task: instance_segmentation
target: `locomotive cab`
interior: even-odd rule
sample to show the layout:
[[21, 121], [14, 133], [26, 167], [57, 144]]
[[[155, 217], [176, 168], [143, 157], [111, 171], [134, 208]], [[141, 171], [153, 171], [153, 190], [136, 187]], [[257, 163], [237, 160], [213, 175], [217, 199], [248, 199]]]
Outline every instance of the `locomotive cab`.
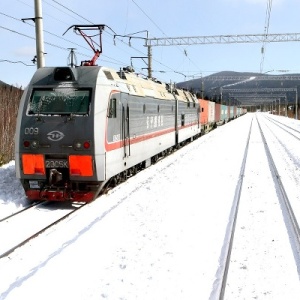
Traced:
[[[98, 181], [94, 162], [93, 101], [94, 86], [92, 81], [88, 84], [81, 81], [83, 70], [73, 69], [64, 67], [44, 68], [37, 70], [22, 98], [18, 116], [16, 139], [16, 147], [17, 175], [21, 180], [23, 187], [28, 198], [34, 200], [38, 199], [87, 201], [92, 200], [100, 185], [93, 183]], [[89, 69], [91, 71], [98, 71]]]

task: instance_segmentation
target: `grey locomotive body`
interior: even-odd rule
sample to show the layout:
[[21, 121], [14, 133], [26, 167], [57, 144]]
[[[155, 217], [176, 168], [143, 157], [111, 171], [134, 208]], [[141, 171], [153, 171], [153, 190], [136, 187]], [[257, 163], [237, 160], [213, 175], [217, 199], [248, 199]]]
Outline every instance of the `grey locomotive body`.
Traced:
[[20, 105], [17, 124], [16, 139], [16, 172], [21, 181], [28, 198], [32, 200], [46, 199], [51, 200], [92, 201], [108, 181], [119, 182], [131, 174], [150, 164], [160, 156], [179, 145], [200, 135], [199, 103], [195, 96], [182, 90], [170, 90], [169, 85], [142, 78], [131, 72], [122, 71], [118, 72], [108, 68], [95, 66], [84, 66], [76, 68], [61, 67], [43, 68], [37, 70], [23, 96]]

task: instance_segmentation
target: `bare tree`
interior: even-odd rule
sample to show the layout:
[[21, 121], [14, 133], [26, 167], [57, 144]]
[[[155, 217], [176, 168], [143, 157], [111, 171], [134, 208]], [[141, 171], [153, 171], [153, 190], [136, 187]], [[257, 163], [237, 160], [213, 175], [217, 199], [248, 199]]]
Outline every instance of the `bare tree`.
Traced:
[[22, 89], [11, 86], [6, 85], [2, 85], [0, 88], [0, 165], [8, 162], [14, 158], [14, 140], [16, 125], [17, 114], [20, 101], [23, 91]]

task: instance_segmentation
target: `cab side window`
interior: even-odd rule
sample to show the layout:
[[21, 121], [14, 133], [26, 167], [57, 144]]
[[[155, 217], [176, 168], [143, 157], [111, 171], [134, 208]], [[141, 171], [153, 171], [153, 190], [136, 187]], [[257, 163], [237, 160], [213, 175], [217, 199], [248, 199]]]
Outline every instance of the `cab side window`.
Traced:
[[108, 118], [116, 118], [117, 116], [116, 112], [117, 112], [116, 106], [117, 100], [116, 102], [116, 98], [111, 98], [110, 101], [109, 109], [108, 114]]

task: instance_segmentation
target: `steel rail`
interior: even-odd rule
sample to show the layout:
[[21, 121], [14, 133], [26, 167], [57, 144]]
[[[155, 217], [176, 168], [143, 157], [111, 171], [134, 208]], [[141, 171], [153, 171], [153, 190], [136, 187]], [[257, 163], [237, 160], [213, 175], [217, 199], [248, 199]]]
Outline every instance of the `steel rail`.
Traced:
[[46, 202], [44, 201], [40, 202], [36, 202], [32, 203], [29, 205], [18, 211], [0, 219], [0, 223], [13, 217], [31, 208], [41, 204]]
[[279, 203], [281, 207], [286, 228], [289, 235], [291, 246], [293, 253], [296, 265], [297, 265], [298, 275], [300, 279], [300, 230], [298, 222], [291, 205], [283, 184], [279, 173], [277, 169], [269, 147], [267, 141], [265, 137], [259, 121], [257, 120], [258, 125], [264, 145], [271, 172], [275, 186], [278, 187], [277, 191], [278, 195]]
[[1, 259], [7, 256], [17, 249], [18, 248], [24, 245], [31, 240], [47, 230], [48, 229], [57, 224], [71, 215], [80, 209], [88, 203], [85, 203], [80, 206], [75, 208], [70, 212], [61, 217], [48, 225], [39, 230], [25, 239], [19, 242], [14, 246], [10, 248], [4, 252], [0, 254], [0, 259]]
[[296, 129], [289, 126], [269, 117], [266, 117], [266, 119], [283, 130], [287, 133], [299, 140], [300, 140], [300, 137], [285, 129], [285, 128], [289, 128], [288, 129], [293, 131], [299, 134], [300, 134], [300, 131], [296, 130]]
[[235, 231], [237, 218], [239, 207], [244, 176], [248, 153], [250, 139], [252, 128], [253, 118], [251, 122], [246, 144], [245, 148], [238, 181], [236, 187], [232, 205], [229, 217], [229, 221], [227, 226], [224, 240], [219, 260], [219, 265], [213, 285], [212, 291], [209, 298], [211, 300], [220, 300], [224, 299], [226, 285], [228, 272], [230, 263], [231, 251], [232, 251], [234, 235]]

